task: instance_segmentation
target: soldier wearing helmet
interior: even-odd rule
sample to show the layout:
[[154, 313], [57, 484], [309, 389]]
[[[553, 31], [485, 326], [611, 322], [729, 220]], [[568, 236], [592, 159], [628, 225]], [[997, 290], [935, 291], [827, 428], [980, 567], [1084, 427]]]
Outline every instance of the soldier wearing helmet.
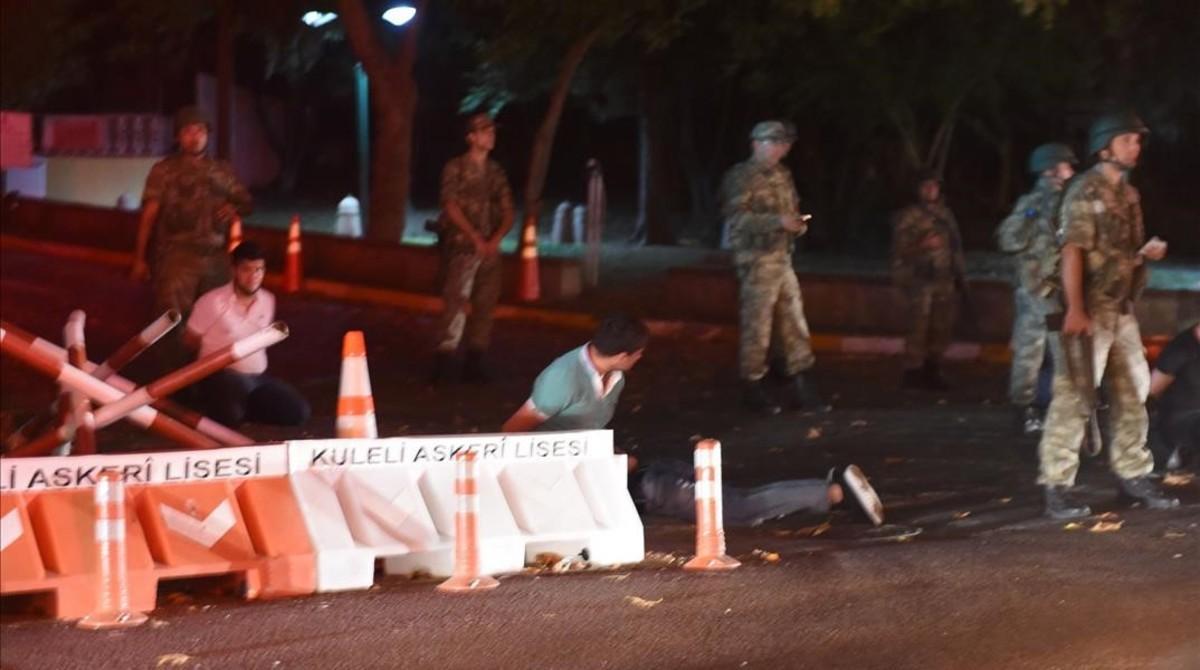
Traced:
[[926, 171], [917, 176], [916, 185], [917, 201], [897, 212], [893, 218], [891, 271], [894, 283], [900, 288], [909, 304], [910, 325], [905, 347], [902, 387], [946, 390], [948, 385], [940, 370], [940, 359], [950, 343], [957, 310], [956, 298], [965, 281], [965, 263], [959, 230], [953, 213], [942, 198], [942, 181], [936, 172]]
[[[175, 132], [178, 148], [175, 153], [159, 161], [151, 168], [145, 183], [132, 275], [139, 280], [150, 274], [156, 314], [174, 308], [186, 319], [198, 295], [230, 282], [226, 247], [229, 228], [234, 218], [251, 212], [252, 199], [227, 162], [213, 159], [206, 154], [210, 124], [197, 107], [183, 107], [175, 115]], [[164, 365], [186, 363], [187, 352], [173, 340], [164, 350]]]
[[1017, 275], [1014, 290], [1014, 323], [1011, 341], [1013, 357], [1010, 371], [1009, 400], [1019, 410], [1022, 430], [1027, 434], [1041, 431], [1043, 412], [1050, 399], [1037, 397], [1039, 374], [1048, 355], [1046, 315], [1057, 309], [1049, 298], [1053, 276], [1058, 271], [1057, 214], [1065, 182], [1073, 176], [1078, 159], [1070, 147], [1060, 143], [1049, 143], [1037, 147], [1030, 155], [1028, 169], [1037, 181], [1032, 190], [1019, 198], [1012, 212], [997, 228], [995, 236], [999, 249], [1014, 256]]
[[1120, 498], [1155, 509], [1178, 507], [1178, 500], [1164, 496], [1148, 478], [1154, 463], [1146, 444], [1148, 421], [1145, 403], [1151, 380], [1133, 307], [1146, 283], [1146, 263], [1164, 258], [1167, 244], [1156, 238], [1146, 242], [1138, 190], [1128, 183], [1128, 174], [1137, 165], [1147, 127], [1135, 114], [1119, 113], [1099, 117], [1089, 132], [1088, 152], [1097, 163], [1068, 184], [1060, 210], [1061, 276], [1065, 309], [1059, 338], [1050, 338], [1055, 368], [1053, 394], [1039, 447], [1040, 467], [1038, 482], [1044, 487], [1047, 516], [1059, 519], [1090, 515], [1090, 508], [1067, 498], [1079, 466], [1079, 451], [1091, 410], [1086, 392], [1070, 375], [1065, 345], [1066, 341], [1090, 343], [1095, 376], [1111, 405], [1110, 464], [1119, 481]]
[[739, 283], [740, 327], [739, 354], [739, 374], [743, 387], [743, 404], [752, 411], [774, 414], [782, 409], [766, 393], [762, 382], [768, 370], [768, 353], [773, 343], [779, 348], [774, 353], [783, 359], [784, 372], [790, 379], [788, 403], [794, 408], [827, 409], [807, 372], [815, 363], [800, 290], [792, 262], [794, 239], [807, 231], [808, 216], [800, 213], [798, 196], [790, 170], [780, 162], [789, 151], [795, 139], [795, 129], [790, 123], [773, 120], [757, 123], [750, 132], [751, 157], [729, 169], [722, 179], [719, 196]]

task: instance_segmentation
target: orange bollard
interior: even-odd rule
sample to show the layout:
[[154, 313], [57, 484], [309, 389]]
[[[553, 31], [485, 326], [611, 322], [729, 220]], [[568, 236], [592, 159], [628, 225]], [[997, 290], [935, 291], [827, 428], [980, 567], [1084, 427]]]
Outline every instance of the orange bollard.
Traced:
[[538, 263], [536, 218], [528, 215], [523, 225], [522, 240], [520, 247], [520, 279], [518, 289], [518, 299], [527, 302], [537, 301], [540, 297], [540, 281]]
[[96, 515], [94, 535], [98, 553], [98, 589], [97, 610], [77, 621], [77, 627], [93, 630], [133, 627], [143, 623], [148, 619], [144, 613], [131, 611], [129, 598], [124, 486], [120, 475], [114, 471], [100, 472], [94, 493]]
[[726, 554], [725, 536], [723, 530], [722, 483], [720, 443], [716, 440], [706, 439], [697, 443], [694, 454], [696, 515], [696, 556], [682, 567], [687, 571], [727, 571], [740, 566], [740, 562]]
[[295, 293], [300, 290], [302, 281], [302, 268], [300, 220], [299, 215], [293, 215], [289, 226], [285, 260], [284, 283], [284, 292], [289, 293]]
[[370, 385], [364, 338], [362, 331], [347, 331], [344, 336], [336, 425], [336, 436], [340, 438], [364, 438], [373, 439], [378, 437], [374, 403]]
[[457, 473], [455, 487], [458, 503], [455, 519], [454, 569], [451, 577], [436, 588], [446, 592], [468, 592], [491, 589], [498, 586], [499, 582], [491, 576], [481, 575], [478, 542], [479, 501], [476, 475], [477, 453], [465, 449], [456, 454]]
[[228, 236], [227, 252], [231, 253], [235, 248], [243, 242], [243, 231], [241, 217], [235, 215], [230, 224]]

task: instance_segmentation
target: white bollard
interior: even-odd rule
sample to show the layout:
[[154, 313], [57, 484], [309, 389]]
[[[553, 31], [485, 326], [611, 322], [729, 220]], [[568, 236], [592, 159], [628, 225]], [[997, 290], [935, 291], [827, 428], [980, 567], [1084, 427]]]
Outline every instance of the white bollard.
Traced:
[[557, 206], [554, 213], [551, 234], [551, 242], [555, 244], [564, 244], [566, 241], [564, 236], [566, 235], [566, 221], [571, 209], [571, 205], [569, 201], [564, 201]]
[[348, 194], [338, 203], [335, 231], [337, 235], [359, 238], [363, 236], [360, 204], [358, 199]]
[[578, 245], [583, 243], [585, 239], [584, 231], [587, 215], [587, 209], [585, 205], [578, 205], [573, 209], [572, 230], [572, 243]]

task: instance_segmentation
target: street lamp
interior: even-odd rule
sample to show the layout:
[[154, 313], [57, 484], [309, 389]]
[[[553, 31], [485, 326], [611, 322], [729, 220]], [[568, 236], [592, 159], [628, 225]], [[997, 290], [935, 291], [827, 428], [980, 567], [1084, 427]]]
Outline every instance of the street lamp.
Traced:
[[416, 9], [408, 5], [397, 5], [386, 10], [382, 15], [383, 20], [394, 26], [398, 27], [406, 24], [414, 18], [416, 14]]

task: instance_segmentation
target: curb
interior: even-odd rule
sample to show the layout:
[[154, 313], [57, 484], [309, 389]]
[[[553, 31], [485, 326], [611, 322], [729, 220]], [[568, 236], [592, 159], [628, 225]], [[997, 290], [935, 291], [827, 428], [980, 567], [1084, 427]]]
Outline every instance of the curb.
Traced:
[[[436, 296], [360, 285], [323, 279], [309, 278], [302, 281], [302, 295], [341, 301], [360, 302], [377, 305], [396, 307], [416, 312], [437, 314], [442, 310], [442, 300]], [[0, 233], [0, 250], [24, 251], [119, 268], [129, 268], [134, 254], [18, 237]], [[811, 343], [814, 352], [893, 356], [903, 354], [904, 338], [896, 336], [867, 336], [824, 334], [812, 334]], [[495, 318], [580, 330], [591, 330], [598, 322], [597, 317], [584, 313], [500, 303], [495, 310]], [[736, 341], [738, 332], [737, 325], [645, 318], [652, 336], [703, 341]], [[1011, 354], [1007, 343], [953, 342], [944, 355], [949, 361], [980, 361], [999, 364], [1009, 362]], [[269, 274], [265, 282], [268, 287], [278, 290], [283, 284], [283, 274]]]

